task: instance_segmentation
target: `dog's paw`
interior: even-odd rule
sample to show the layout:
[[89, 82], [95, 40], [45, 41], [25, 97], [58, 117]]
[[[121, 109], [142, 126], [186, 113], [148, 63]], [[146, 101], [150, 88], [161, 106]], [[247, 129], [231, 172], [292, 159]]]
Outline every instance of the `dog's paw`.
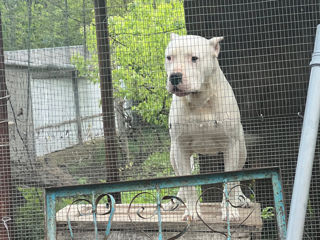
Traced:
[[[194, 221], [199, 219], [198, 215], [195, 211], [191, 211], [185, 210], [185, 212], [183, 216], [182, 217], [182, 221], [186, 221], [189, 222]], [[199, 211], [197, 212], [200, 214], [202, 214]]]
[[173, 211], [179, 207], [180, 205], [179, 201], [178, 201], [171, 199], [170, 201], [166, 203], [161, 205], [163, 209], [163, 210], [168, 211]]
[[236, 197], [234, 201], [230, 201], [231, 204], [235, 207], [248, 208], [252, 207], [252, 203], [250, 199], [245, 196], [246, 195], [241, 194]]
[[182, 217], [182, 221], [185, 221], [190, 222], [194, 220], [194, 216], [189, 213], [190, 212], [185, 212], [183, 216]]

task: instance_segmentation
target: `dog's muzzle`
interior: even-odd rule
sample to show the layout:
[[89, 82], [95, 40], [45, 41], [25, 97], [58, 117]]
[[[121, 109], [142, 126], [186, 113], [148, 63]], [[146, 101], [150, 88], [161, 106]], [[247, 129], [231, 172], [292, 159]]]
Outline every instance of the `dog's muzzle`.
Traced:
[[182, 97], [190, 94], [192, 92], [188, 92], [184, 90], [180, 89], [179, 84], [182, 83], [182, 77], [183, 77], [182, 73], [176, 72], [169, 75], [169, 80], [172, 86], [172, 89], [169, 91], [177, 96]]
[[169, 79], [172, 85], [175, 86], [179, 85], [182, 81], [182, 73], [176, 72], [178, 73], [172, 73], [169, 77]]

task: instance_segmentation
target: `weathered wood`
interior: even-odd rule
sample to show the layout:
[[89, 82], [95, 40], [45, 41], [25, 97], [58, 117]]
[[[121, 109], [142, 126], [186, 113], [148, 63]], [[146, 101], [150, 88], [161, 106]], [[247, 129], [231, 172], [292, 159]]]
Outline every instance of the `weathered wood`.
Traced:
[[75, 109], [76, 120], [77, 126], [77, 131], [78, 141], [81, 145], [83, 143], [82, 132], [81, 116], [80, 111], [79, 97], [78, 80], [77, 71], [72, 71], [72, 84], [74, 97]]

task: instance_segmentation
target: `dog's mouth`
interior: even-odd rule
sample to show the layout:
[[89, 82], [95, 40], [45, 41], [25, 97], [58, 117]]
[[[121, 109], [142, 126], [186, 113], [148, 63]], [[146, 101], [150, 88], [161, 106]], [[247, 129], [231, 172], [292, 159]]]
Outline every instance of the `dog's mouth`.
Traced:
[[197, 91], [185, 91], [180, 89], [176, 86], [173, 86], [173, 88], [170, 92], [174, 94], [179, 97], [188, 96], [186, 95], [195, 94], [199, 92]]
[[173, 86], [173, 88], [171, 92], [177, 96], [182, 97], [190, 94], [192, 92], [187, 92], [180, 89], [176, 86]]

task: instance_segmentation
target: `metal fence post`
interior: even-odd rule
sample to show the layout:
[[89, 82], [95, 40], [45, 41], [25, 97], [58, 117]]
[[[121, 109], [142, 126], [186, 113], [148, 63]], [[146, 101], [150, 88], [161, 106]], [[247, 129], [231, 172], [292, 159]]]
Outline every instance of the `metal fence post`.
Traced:
[[11, 166], [10, 159], [9, 136], [8, 121], [7, 102], [9, 97], [6, 85], [4, 56], [3, 43], [2, 30], [1, 11], [0, 14], [0, 239], [10, 239], [9, 235], [12, 237], [11, 225], [10, 221], [5, 221], [5, 219], [9, 220], [11, 215], [10, 213], [11, 209], [11, 194], [12, 189], [11, 182]]
[[[95, 17], [96, 25], [97, 47], [98, 51], [99, 71], [100, 77], [101, 99], [103, 119], [104, 134], [105, 140], [106, 153], [107, 181], [109, 182], [120, 181], [119, 170], [117, 166], [118, 156], [117, 158], [118, 145], [116, 137], [115, 121], [112, 78], [110, 58], [110, 51], [109, 38], [107, 18], [105, 0], [94, 0]], [[117, 202], [121, 202], [121, 198], [120, 194], [113, 194]]]
[[56, 238], [56, 197], [54, 193], [48, 194], [46, 193], [45, 199], [46, 203], [45, 213], [46, 221], [46, 229], [47, 233], [46, 240], [55, 240]]
[[318, 24], [313, 54], [311, 64], [311, 72], [307, 98], [302, 131], [299, 150], [295, 179], [288, 223], [287, 240], [298, 240], [302, 239], [303, 234], [306, 211], [308, 203], [309, 192], [314, 156], [317, 138], [320, 113], [320, 26]]

